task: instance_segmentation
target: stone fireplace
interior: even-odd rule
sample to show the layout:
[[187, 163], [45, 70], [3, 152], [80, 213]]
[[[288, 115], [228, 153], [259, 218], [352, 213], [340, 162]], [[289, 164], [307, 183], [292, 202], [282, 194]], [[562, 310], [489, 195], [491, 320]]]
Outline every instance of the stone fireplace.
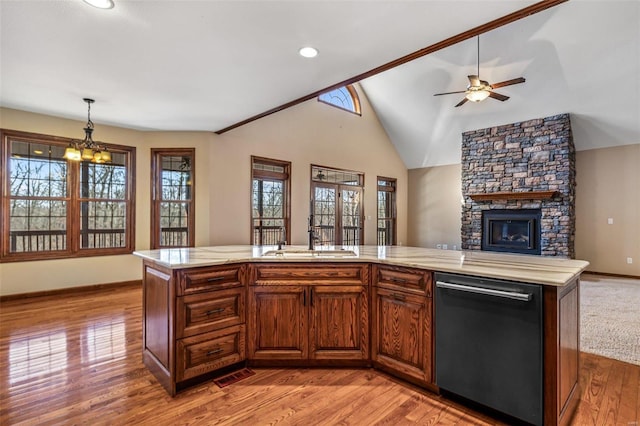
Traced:
[[462, 189], [464, 200], [462, 211], [462, 250], [488, 250], [574, 258], [575, 214], [575, 150], [572, 137], [569, 113], [554, 116], [466, 132], [462, 136]]

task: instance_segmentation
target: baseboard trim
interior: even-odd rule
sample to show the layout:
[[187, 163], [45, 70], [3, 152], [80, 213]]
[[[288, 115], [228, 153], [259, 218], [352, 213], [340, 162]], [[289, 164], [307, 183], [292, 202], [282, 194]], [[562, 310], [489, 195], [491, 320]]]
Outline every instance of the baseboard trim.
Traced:
[[98, 284], [85, 286], [73, 287], [58, 289], [48, 290], [26, 293], [22, 293], [6, 295], [0, 295], [0, 303], [15, 300], [37, 297], [57, 295], [66, 295], [76, 293], [82, 293], [90, 291], [109, 289], [117, 289], [125, 287], [142, 287], [142, 280], [130, 280], [132, 281], [127, 281], [111, 283]]
[[612, 273], [599, 272], [593, 271], [584, 271], [583, 273], [585, 274], [589, 274], [603, 276], [611, 277], [624, 278], [636, 279], [640, 279], [640, 276], [628, 275]]

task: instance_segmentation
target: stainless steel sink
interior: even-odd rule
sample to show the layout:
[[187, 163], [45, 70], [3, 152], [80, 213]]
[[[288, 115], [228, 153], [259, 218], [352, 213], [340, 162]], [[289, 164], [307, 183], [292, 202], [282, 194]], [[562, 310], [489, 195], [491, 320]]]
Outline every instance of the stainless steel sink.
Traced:
[[357, 254], [353, 250], [339, 249], [318, 249], [314, 250], [302, 249], [284, 249], [280, 250], [271, 250], [262, 254], [262, 257], [271, 257], [294, 258], [333, 257], [337, 258], [348, 257], [357, 257]]

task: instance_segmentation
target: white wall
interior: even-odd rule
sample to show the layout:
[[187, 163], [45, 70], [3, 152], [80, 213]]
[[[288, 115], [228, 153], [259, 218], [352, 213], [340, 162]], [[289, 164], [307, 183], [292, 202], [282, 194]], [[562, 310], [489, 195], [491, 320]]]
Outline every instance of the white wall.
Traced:
[[[196, 244], [208, 244], [209, 168], [207, 163], [208, 155], [214, 135], [206, 132], [143, 132], [109, 126], [95, 125], [94, 138], [99, 141], [136, 147], [136, 165], [135, 231], [136, 250], [148, 249], [150, 242], [150, 149], [160, 147], [196, 147], [196, 168], [199, 180], [196, 184], [196, 228], [204, 231], [196, 235]], [[56, 289], [135, 280], [141, 279], [141, 260], [133, 255], [119, 255], [55, 260], [0, 263], [0, 295], [17, 294]], [[85, 123], [66, 119], [4, 108], [0, 110], [0, 128], [72, 138], [82, 138]]]
[[[580, 151], [576, 152], [576, 235], [575, 242], [576, 258], [591, 262], [587, 270], [595, 272], [635, 276], [640, 276], [640, 195], [640, 143], [622, 146]], [[434, 248], [436, 243], [460, 241], [461, 215], [460, 193], [461, 183], [460, 165], [449, 165], [409, 170], [409, 245]], [[632, 257], [633, 263], [627, 263], [627, 257]], [[613, 225], [607, 222], [608, 218], [613, 218]]]
[[307, 220], [309, 212], [311, 164], [354, 170], [365, 173], [364, 206], [365, 214], [371, 220], [365, 220], [365, 244], [376, 244], [376, 218], [377, 176], [397, 178], [398, 243], [406, 244], [407, 214], [407, 170], [379, 122], [363, 93], [359, 91], [363, 116], [348, 113], [312, 99], [280, 113], [271, 115], [221, 135], [212, 149], [210, 162], [213, 172], [211, 183], [211, 244], [248, 244], [250, 240], [250, 156], [254, 155], [292, 162], [291, 179], [292, 216], [291, 237], [292, 244], [307, 244]]
[[[94, 137], [99, 141], [136, 147], [136, 233], [136, 250], [148, 250], [150, 243], [150, 148], [196, 147], [196, 245], [250, 244], [250, 156], [254, 155], [292, 161], [292, 243], [305, 245], [308, 210], [310, 169], [311, 163], [365, 172], [365, 214], [372, 217], [365, 222], [365, 244], [376, 244], [376, 176], [398, 178], [398, 242], [406, 242], [407, 216], [407, 171], [361, 91], [362, 117], [348, 113], [312, 100], [264, 118], [220, 136], [206, 132], [145, 132], [96, 124]], [[98, 284], [121, 282], [141, 279], [141, 260], [133, 255], [121, 255], [57, 260], [0, 263], [0, 295], [18, 294]], [[80, 139], [85, 122], [71, 120], [3, 108], [0, 112], [0, 128]]]

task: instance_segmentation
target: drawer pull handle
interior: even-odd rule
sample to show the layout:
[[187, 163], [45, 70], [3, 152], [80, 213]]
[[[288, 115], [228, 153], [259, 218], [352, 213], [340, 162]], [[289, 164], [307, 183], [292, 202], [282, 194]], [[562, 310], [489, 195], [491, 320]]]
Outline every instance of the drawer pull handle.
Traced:
[[401, 294], [393, 293], [392, 296], [394, 299], [404, 301], [406, 298], [406, 296]]
[[208, 277], [207, 282], [213, 282], [222, 280], [226, 277], [222, 276], [217, 276], [219, 277], [215, 277], [209, 278]]
[[390, 281], [397, 283], [407, 283], [407, 280], [405, 279], [393, 277], [392, 278], [391, 276]]
[[216, 309], [210, 310], [206, 312], [206, 315], [210, 315], [220, 313], [224, 311], [226, 309], [222, 308], [218, 308]]
[[207, 356], [211, 356], [223, 352], [223, 349], [221, 348], [217, 348], [219, 349], [212, 350], [207, 352], [206, 355]]

